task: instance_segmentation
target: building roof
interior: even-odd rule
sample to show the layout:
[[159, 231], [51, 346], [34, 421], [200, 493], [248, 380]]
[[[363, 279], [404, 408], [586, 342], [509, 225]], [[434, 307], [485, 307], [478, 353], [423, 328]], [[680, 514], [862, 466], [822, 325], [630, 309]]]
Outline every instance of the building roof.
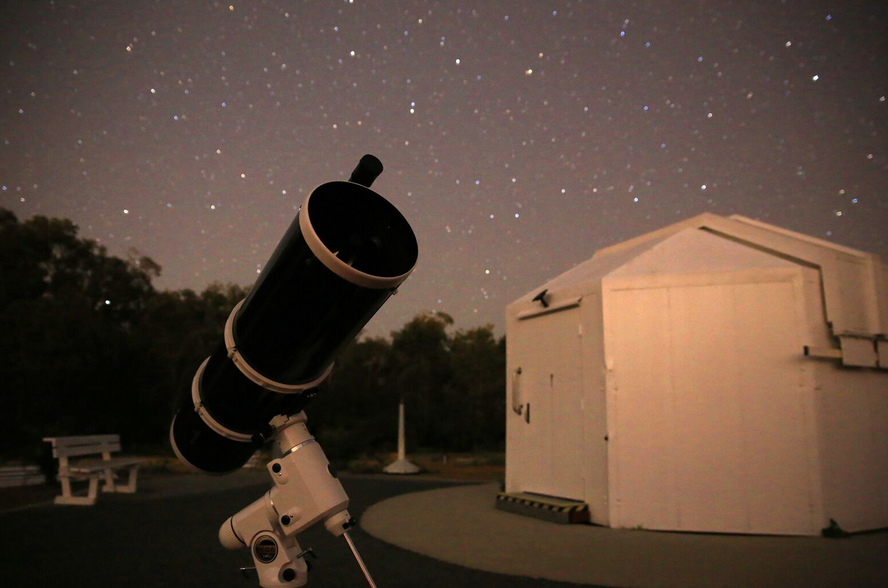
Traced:
[[544, 289], [554, 293], [599, 281], [607, 276], [649, 273], [653, 275], [665, 269], [668, 250], [668, 264], [673, 272], [678, 265], [684, 273], [705, 273], [782, 266], [802, 265], [820, 270], [827, 320], [832, 326], [833, 334], [868, 338], [888, 334], [888, 269], [877, 255], [853, 249], [737, 215], [726, 217], [705, 213], [597, 251], [593, 257], [540, 286], [513, 303], [524, 305]]

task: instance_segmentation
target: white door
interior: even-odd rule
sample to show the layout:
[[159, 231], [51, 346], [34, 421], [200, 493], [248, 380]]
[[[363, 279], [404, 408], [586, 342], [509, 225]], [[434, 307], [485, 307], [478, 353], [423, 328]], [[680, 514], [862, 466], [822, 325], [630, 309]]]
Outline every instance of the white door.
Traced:
[[584, 488], [582, 460], [583, 442], [581, 341], [579, 332], [580, 316], [579, 306], [519, 321], [512, 335], [514, 369], [522, 369], [517, 384], [520, 388], [521, 401], [525, 404], [523, 415], [509, 414], [520, 441], [521, 455], [509, 460], [522, 470], [520, 491], [579, 500], [583, 500]]
[[605, 303], [606, 354], [609, 366], [608, 389], [612, 499], [615, 526], [700, 531], [794, 534], [808, 532], [810, 479], [800, 372], [802, 364], [795, 286], [791, 281], [644, 288], [613, 289]]

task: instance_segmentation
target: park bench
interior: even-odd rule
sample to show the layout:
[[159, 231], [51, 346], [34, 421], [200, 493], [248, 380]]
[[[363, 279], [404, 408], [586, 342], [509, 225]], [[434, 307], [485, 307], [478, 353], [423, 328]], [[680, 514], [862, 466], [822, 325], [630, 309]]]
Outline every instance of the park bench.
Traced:
[[[62, 495], [55, 497], [55, 504], [95, 505], [100, 477], [104, 481], [102, 492], [121, 493], [135, 493], [136, 489], [138, 469], [143, 460], [131, 458], [112, 458], [110, 454], [121, 450], [119, 435], [94, 435], [88, 436], [47, 437], [43, 440], [52, 444], [53, 457], [59, 459], [58, 479], [62, 485]], [[89, 480], [89, 488], [86, 496], [76, 496], [72, 494], [71, 482]], [[129, 470], [127, 485], [115, 485], [116, 470]], [[73, 462], [69, 461], [70, 457], [85, 458]]]
[[45, 476], [41, 471], [39, 467], [35, 465], [15, 465], [11, 466], [0, 467], [0, 488], [41, 484], [45, 483]]

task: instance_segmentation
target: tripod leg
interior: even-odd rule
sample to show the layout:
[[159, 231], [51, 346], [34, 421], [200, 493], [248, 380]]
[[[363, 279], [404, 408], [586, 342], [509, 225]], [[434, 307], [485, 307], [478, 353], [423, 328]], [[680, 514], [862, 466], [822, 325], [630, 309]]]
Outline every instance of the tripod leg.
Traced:
[[354, 556], [371, 588], [377, 588], [370, 574], [348, 532], [343, 533], [343, 534]]

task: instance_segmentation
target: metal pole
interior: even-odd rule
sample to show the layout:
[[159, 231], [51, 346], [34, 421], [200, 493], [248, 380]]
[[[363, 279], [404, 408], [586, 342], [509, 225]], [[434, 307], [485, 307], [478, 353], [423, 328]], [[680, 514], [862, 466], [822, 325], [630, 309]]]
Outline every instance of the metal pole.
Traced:
[[354, 556], [371, 588], [377, 588], [369, 572], [357, 550], [348, 532], [344, 532], [344, 536]]

